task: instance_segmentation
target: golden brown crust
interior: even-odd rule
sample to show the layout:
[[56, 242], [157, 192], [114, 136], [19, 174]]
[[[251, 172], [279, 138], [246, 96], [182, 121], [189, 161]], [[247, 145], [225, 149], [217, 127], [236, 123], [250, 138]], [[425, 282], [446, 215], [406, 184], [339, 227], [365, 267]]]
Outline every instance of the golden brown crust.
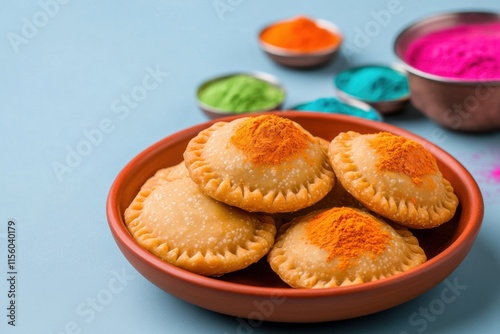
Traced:
[[328, 152], [330, 141], [327, 140], [321, 137], [316, 137], [316, 139], [319, 143], [325, 150], [326, 153], [328, 153]]
[[362, 210], [369, 211], [362, 203], [357, 200], [345, 190], [340, 182], [335, 182], [335, 184], [331, 191], [322, 199], [316, 203], [310, 206], [300, 210], [293, 212], [281, 213], [273, 215], [274, 219], [280, 221], [283, 223], [290, 222], [292, 219], [300, 217], [314, 211], [336, 207], [350, 207], [357, 208]]
[[185, 161], [181, 161], [179, 164], [169, 167], [161, 169], [154, 174], [168, 181], [172, 181], [177, 180], [184, 178], [189, 178], [189, 173], [185, 165]]
[[[380, 234], [389, 235], [389, 240], [384, 245], [384, 250], [379, 253], [373, 253], [362, 250], [355, 254], [355, 259], [349, 262], [349, 266], [342, 266], [342, 255], [335, 255], [311, 242], [307, 238], [305, 230], [315, 216], [329, 210], [320, 210], [301, 217], [281, 227], [273, 247], [267, 257], [272, 269], [279, 275], [284, 282], [295, 288], [323, 288], [345, 286], [378, 280], [387, 277], [406, 271], [426, 261], [425, 253], [412, 233], [406, 229], [393, 228], [388, 224], [363, 211], [355, 209], [350, 209], [367, 216], [375, 223]], [[334, 250], [336, 245], [328, 245]], [[332, 222], [332, 224], [341, 224], [341, 222]]]
[[329, 151], [330, 161], [338, 179], [345, 189], [368, 208], [374, 212], [402, 225], [413, 228], [432, 228], [450, 220], [455, 213], [458, 204], [458, 200], [451, 185], [436, 167], [436, 172], [419, 177], [418, 185], [410, 176], [398, 172], [377, 170], [376, 166], [379, 157], [376, 151], [369, 145], [369, 141], [378, 134], [371, 134], [363, 135], [351, 131], [339, 134], [330, 144]]
[[273, 244], [276, 231], [273, 219], [268, 216], [248, 213], [216, 201], [202, 193], [195, 183], [189, 177], [166, 182], [162, 181], [148, 188], [141, 190], [125, 212], [125, 221], [127, 227], [140, 246], [167, 262], [195, 273], [208, 276], [218, 276], [247, 267], [267, 254]]
[[173, 166], [160, 169], [149, 179], [145, 183], [141, 188], [141, 190], [151, 189], [157, 186], [162, 183], [166, 182], [170, 182], [176, 180], [184, 178], [189, 178], [189, 174], [185, 165], [184, 160], [178, 164]]
[[335, 176], [328, 161], [328, 157], [318, 139], [314, 138], [298, 124], [294, 125], [308, 138], [307, 148], [302, 151], [300, 155], [296, 155], [277, 165], [259, 165], [248, 160], [243, 152], [237, 148], [231, 143], [231, 139], [238, 127], [251, 117], [247, 117], [228, 122], [219, 122], [202, 131], [190, 141], [184, 154], [186, 165], [192, 179], [205, 193], [219, 201], [253, 212], [264, 212], [271, 213], [295, 211], [311, 205], [323, 198], [331, 189], [335, 181]]

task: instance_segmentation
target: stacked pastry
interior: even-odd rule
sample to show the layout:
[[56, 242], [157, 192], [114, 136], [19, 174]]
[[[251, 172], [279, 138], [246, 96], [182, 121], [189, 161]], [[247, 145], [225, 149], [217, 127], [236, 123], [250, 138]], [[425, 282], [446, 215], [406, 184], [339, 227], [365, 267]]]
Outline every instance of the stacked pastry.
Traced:
[[444, 179], [433, 156], [421, 145], [409, 139], [387, 133], [361, 134], [351, 132], [341, 133], [331, 141], [315, 137], [294, 121], [271, 114], [214, 123], [190, 141], [184, 153], [184, 161], [177, 165], [160, 170], [146, 182], [125, 212], [125, 222], [132, 235], [142, 247], [169, 263], [201, 275], [218, 276], [244, 268], [266, 256], [271, 267], [290, 287], [305, 288], [334, 287], [373, 281], [408, 270], [426, 261], [425, 253], [408, 228], [432, 228], [448, 221], [454, 216], [458, 201], [449, 182]]

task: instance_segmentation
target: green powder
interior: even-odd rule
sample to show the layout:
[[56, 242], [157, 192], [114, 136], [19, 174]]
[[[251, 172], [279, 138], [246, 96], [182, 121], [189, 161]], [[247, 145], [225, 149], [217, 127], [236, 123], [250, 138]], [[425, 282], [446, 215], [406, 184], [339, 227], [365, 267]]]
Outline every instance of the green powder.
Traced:
[[364, 67], [354, 68], [340, 73], [335, 79], [335, 84], [337, 88], [348, 94], [360, 99], [373, 102], [398, 99], [403, 97], [409, 94], [409, 89], [406, 75], [396, 70], [389, 67], [379, 66], [368, 66]]
[[284, 92], [279, 88], [265, 81], [246, 75], [236, 75], [215, 81], [204, 88], [199, 94], [199, 100], [205, 104], [223, 111], [238, 113], [263, 110], [268, 110], [276, 107], [284, 100]]

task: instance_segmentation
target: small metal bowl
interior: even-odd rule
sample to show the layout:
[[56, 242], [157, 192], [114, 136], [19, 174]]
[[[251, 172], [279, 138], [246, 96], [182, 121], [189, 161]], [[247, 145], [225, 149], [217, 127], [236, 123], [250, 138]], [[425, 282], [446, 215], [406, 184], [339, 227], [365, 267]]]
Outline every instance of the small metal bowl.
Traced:
[[406, 62], [406, 52], [409, 46], [415, 39], [433, 32], [453, 27], [462, 24], [472, 24], [500, 22], [500, 13], [480, 12], [458, 12], [438, 15], [429, 17], [412, 24], [400, 32], [394, 41], [394, 51], [405, 69], [409, 74], [409, 83], [412, 104], [429, 118], [445, 127], [455, 130], [475, 132], [496, 130], [500, 129], [500, 80], [475, 81], [453, 78], [442, 77], [424, 72], [413, 67]]
[[336, 89], [336, 92], [339, 98], [347, 102], [352, 102], [361, 101], [371, 106], [382, 114], [390, 114], [401, 110], [408, 102], [410, 98], [410, 92], [407, 93], [395, 99], [385, 100], [371, 100], [350, 94], [342, 90], [338, 81], [339, 75], [346, 72], [370, 67], [378, 67], [387, 68], [398, 72], [402, 74], [407, 77], [407, 73], [401, 66], [395, 65], [369, 64], [353, 67], [347, 69], [337, 74], [334, 80], [334, 84]]
[[309, 68], [322, 66], [335, 59], [339, 52], [343, 40], [343, 36], [340, 29], [334, 23], [321, 19], [314, 19], [313, 21], [320, 27], [327, 30], [340, 37], [341, 41], [336, 45], [320, 51], [310, 52], [301, 52], [293, 51], [266, 43], [262, 39], [262, 34], [268, 29], [278, 23], [286, 22], [295, 19], [295, 17], [290, 19], [278, 21], [268, 25], [259, 32], [258, 38], [261, 49], [274, 61], [279, 64], [287, 67], [296, 68]]
[[[196, 93], [197, 101], [199, 108], [211, 119], [228, 116], [235, 115], [239, 115], [248, 113], [252, 113], [281, 110], [286, 97], [286, 91], [277, 78], [267, 73], [259, 72], [240, 72], [238, 73], [233, 73], [215, 77], [208, 80], [201, 84], [198, 88]], [[200, 99], [200, 93], [207, 87], [213, 83], [220, 80], [232, 77], [238, 75], [244, 75], [256, 78], [266, 82], [277, 88], [283, 92], [283, 99], [278, 103], [264, 110], [256, 110], [240, 112], [233, 111], [227, 110], [223, 110], [204, 103]]]
[[311, 112], [317, 112], [331, 114], [339, 114], [368, 119], [376, 121], [383, 121], [383, 117], [381, 113], [377, 110], [371, 106], [365, 103], [358, 100], [346, 101], [336, 97], [330, 97], [327, 99], [335, 99], [341, 103], [358, 109], [361, 112], [358, 114], [345, 113], [337, 111], [313, 110], [309, 108], [307, 109], [303, 109], [309, 102], [302, 103], [295, 106], [291, 108], [292, 111]]

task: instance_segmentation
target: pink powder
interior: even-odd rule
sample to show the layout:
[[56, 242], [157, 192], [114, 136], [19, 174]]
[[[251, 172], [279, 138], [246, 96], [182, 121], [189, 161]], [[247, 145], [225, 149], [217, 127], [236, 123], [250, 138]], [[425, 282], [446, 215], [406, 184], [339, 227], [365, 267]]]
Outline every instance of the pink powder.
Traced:
[[486, 24], [462, 25], [431, 33], [418, 38], [410, 44], [405, 56], [407, 63], [424, 72], [444, 77], [474, 80], [487, 79], [500, 79], [500, 23], [488, 23]]
[[464, 164], [471, 173], [478, 183], [484, 198], [488, 204], [500, 204], [500, 148], [495, 141], [492, 147], [479, 151], [470, 155], [466, 153], [457, 156]]
[[497, 168], [492, 171], [491, 170], [491, 175], [493, 179], [497, 182], [500, 182], [500, 167]]
[[478, 170], [474, 173], [480, 186], [482, 192], [485, 199], [487, 199], [492, 202], [500, 202], [500, 147], [494, 148], [496, 149], [484, 151], [479, 159], [473, 159], [473, 164]]

